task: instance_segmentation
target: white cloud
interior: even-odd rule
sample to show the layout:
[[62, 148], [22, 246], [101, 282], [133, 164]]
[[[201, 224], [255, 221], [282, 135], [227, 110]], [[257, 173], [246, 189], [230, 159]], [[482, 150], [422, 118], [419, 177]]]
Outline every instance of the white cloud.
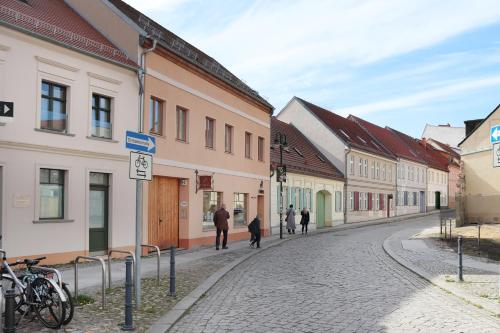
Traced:
[[268, 80], [268, 73], [272, 72], [276, 82], [310, 69], [332, 65], [353, 66], [367, 64], [415, 50], [431, 46], [460, 33], [500, 20], [500, 1], [493, 0], [471, 1], [465, 0], [441, 1], [427, 0], [411, 1], [389, 0], [367, 1], [316, 1], [300, 0], [292, 2], [288, 1], [258, 2], [250, 9], [235, 19], [223, 29], [214, 34], [206, 35], [202, 32], [193, 38], [196, 44], [211, 54], [239, 75], [251, 82], [258, 84]]
[[345, 116], [351, 114], [360, 116], [375, 112], [381, 111], [402, 110], [406, 108], [413, 107], [438, 99], [459, 94], [460, 93], [469, 92], [480, 89], [500, 85], [500, 75], [483, 78], [473, 79], [456, 83], [438, 86], [430, 90], [423, 91], [405, 96], [382, 101], [355, 106], [335, 109], [334, 112]]

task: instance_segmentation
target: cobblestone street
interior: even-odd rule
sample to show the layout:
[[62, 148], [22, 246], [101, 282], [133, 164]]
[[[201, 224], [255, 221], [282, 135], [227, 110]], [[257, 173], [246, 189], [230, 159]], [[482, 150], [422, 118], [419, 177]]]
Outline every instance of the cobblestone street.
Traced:
[[395, 232], [420, 225], [428, 226], [436, 223], [438, 216], [416, 219], [411, 222], [375, 226], [299, 238], [262, 252], [237, 267], [221, 280], [172, 328], [171, 332], [375, 332], [498, 332], [500, 328], [499, 320], [486, 312], [434, 286], [398, 264], [383, 251], [382, 244], [385, 239]]

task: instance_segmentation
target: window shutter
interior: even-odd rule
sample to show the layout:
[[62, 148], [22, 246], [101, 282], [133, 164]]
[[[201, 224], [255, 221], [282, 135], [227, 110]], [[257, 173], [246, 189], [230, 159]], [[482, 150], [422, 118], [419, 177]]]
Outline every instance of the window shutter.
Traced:
[[310, 199], [310, 207], [309, 207], [312, 213], [313, 207], [313, 197], [314, 197], [312, 189], [309, 189]]
[[372, 202], [372, 193], [370, 193], [372, 192], [368, 193], [368, 210], [372, 210], [373, 207]]
[[304, 200], [303, 196], [304, 192], [302, 188], [299, 188], [299, 208], [302, 209], [304, 205]]
[[379, 194], [380, 206], [380, 210], [384, 210], [385, 209], [384, 206], [384, 194]]
[[291, 187], [290, 202], [290, 204], [294, 205], [294, 208], [296, 208], [295, 205], [295, 196], [296, 198], [295, 192], [296, 188], [295, 187]]
[[359, 192], [355, 191], [354, 194], [354, 211], [359, 211]]

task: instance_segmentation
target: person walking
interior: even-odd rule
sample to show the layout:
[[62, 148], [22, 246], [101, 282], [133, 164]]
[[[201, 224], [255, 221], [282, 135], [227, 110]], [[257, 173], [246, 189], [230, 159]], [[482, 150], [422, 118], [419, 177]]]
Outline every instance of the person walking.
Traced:
[[248, 229], [251, 234], [251, 239], [250, 246], [253, 248], [256, 242], [258, 248], [260, 248], [261, 233], [260, 232], [260, 220], [257, 215], [248, 226]]
[[228, 220], [230, 216], [226, 209], [226, 205], [222, 204], [220, 209], [215, 212], [213, 220], [214, 224], [216, 228], [216, 250], [219, 250], [221, 233], [223, 233], [222, 249], [228, 249], [227, 245], [228, 233]]
[[305, 231], [306, 236], [308, 231], [308, 226], [310, 219], [310, 215], [308, 209], [305, 207], [304, 207], [301, 212], [301, 219], [300, 223], [302, 226], [302, 234], [304, 234], [304, 229]]
[[286, 218], [288, 234], [295, 234], [296, 225], [295, 220], [295, 215], [296, 213], [293, 207], [293, 205], [292, 203], [289, 207], [289, 208], [286, 213]]

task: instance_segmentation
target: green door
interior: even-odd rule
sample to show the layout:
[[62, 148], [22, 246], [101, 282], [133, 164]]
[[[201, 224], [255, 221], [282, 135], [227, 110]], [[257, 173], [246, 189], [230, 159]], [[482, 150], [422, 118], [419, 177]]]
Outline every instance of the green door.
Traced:
[[91, 179], [89, 201], [89, 252], [108, 251], [108, 178], [106, 174], [91, 173]]
[[316, 204], [316, 219], [317, 227], [320, 228], [324, 227], [325, 223], [325, 197], [323, 193], [319, 192], [317, 193]]
[[435, 193], [435, 207], [436, 209], [440, 209], [440, 192], [438, 191], [436, 192]]

